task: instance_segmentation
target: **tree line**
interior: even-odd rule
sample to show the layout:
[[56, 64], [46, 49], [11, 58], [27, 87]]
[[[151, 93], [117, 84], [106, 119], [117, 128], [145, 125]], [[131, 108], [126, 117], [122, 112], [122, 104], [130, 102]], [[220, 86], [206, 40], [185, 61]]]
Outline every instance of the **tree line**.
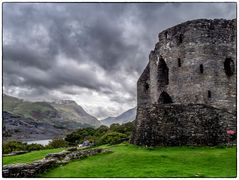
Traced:
[[76, 146], [83, 143], [87, 141], [90, 145], [95, 146], [97, 146], [105, 144], [117, 144], [130, 139], [130, 136], [134, 126], [133, 122], [129, 122], [121, 125], [119, 124], [113, 124], [109, 127], [102, 125], [100, 127], [96, 128], [88, 127], [79, 129], [73, 132], [66, 135], [65, 138], [56, 138], [50, 141], [48, 145], [44, 146], [39, 144], [29, 144], [18, 141], [10, 141], [3, 143], [3, 153], [5, 154], [10, 153], [16, 151], [29, 151], [47, 149], [65, 147]]

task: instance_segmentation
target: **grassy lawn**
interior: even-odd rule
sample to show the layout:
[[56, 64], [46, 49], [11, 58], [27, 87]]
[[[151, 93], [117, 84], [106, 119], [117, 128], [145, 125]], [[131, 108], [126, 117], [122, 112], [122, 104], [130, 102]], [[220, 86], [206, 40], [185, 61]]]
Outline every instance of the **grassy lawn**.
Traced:
[[107, 154], [102, 154], [89, 157], [83, 160], [75, 160], [64, 166], [61, 166], [51, 170], [41, 175], [41, 177], [236, 177], [236, 147], [230, 148], [190, 147], [169, 147], [150, 149], [127, 144], [120, 144], [122, 145], [109, 146], [109, 148], [113, 150], [113, 153]]
[[57, 149], [51, 149], [36, 151], [34, 151], [24, 154], [12, 156], [3, 157], [3, 165], [19, 163], [26, 163], [31, 162], [37, 160], [43, 159], [46, 155], [50, 153], [54, 153], [59, 152], [63, 150], [63, 148], [59, 148]]

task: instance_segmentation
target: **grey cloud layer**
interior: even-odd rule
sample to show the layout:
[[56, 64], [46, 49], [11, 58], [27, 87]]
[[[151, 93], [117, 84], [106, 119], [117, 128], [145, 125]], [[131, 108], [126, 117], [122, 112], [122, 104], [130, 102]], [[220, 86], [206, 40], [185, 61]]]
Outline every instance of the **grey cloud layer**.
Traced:
[[[4, 91], [16, 96], [22, 96], [22, 98], [36, 98], [40, 99], [46, 97], [49, 99], [58, 97], [52, 97], [50, 91], [59, 92], [73, 97], [78, 94], [77, 90], [72, 91], [72, 87], [85, 88], [97, 92], [99, 97], [108, 97], [112, 103], [118, 103], [118, 109], [122, 110], [121, 106], [128, 105], [132, 106], [136, 105], [136, 81], [143, 70], [148, 60], [149, 51], [154, 48], [154, 45], [157, 41], [157, 34], [164, 29], [182, 22], [193, 19], [202, 18], [224, 18], [231, 19], [236, 17], [236, 3], [230, 3], [117, 3], [4, 3], [3, 8], [3, 73]], [[102, 107], [95, 111], [98, 117], [102, 114], [108, 114], [103, 112]], [[102, 99], [102, 106], [104, 106], [104, 102]], [[106, 113], [109, 110], [105, 108]], [[120, 113], [115, 110], [115, 113]]]

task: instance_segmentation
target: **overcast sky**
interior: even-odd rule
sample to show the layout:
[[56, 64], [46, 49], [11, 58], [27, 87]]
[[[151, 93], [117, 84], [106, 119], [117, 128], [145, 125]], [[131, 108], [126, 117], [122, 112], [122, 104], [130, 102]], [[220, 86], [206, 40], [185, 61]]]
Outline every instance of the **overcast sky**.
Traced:
[[203, 18], [222, 18], [231, 19], [236, 18], [236, 3], [230, 3], [116, 3], [4, 3], [3, 8], [3, 87], [4, 93], [27, 100], [38, 101], [46, 100], [67, 99], [75, 100], [80, 105], [89, 113], [100, 119], [110, 116], [115, 116], [127, 110], [136, 106], [136, 82], [147, 63], [150, 50], [154, 48], [157, 38], [159, 32], [177, 24], [189, 20]]

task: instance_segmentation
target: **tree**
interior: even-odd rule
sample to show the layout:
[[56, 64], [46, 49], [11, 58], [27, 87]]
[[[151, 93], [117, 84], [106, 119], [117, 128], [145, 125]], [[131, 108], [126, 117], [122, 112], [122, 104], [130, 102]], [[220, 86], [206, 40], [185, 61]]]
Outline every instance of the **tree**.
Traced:
[[51, 140], [47, 146], [49, 148], [55, 148], [66, 147], [70, 144], [68, 142], [63, 139], [53, 139], [52, 142]]
[[107, 126], [103, 125], [102, 125], [98, 128], [97, 128], [94, 135], [97, 137], [99, 137], [105, 134], [109, 129]]
[[123, 142], [123, 141], [128, 139], [126, 134], [124, 134], [116, 132], [109, 132], [107, 133], [100, 138], [97, 144], [99, 145], [104, 144], [117, 144]]
[[36, 143], [27, 145], [26, 149], [29, 151], [40, 150], [44, 149], [44, 146], [40, 144], [34, 144]]
[[89, 128], [83, 128], [78, 130], [71, 133], [66, 136], [65, 140], [71, 144], [69, 145], [75, 145], [81, 143], [89, 137], [93, 138], [91, 137], [94, 136], [96, 130], [93, 128], [87, 127]]
[[27, 146], [27, 145], [28, 144], [17, 141], [11, 141], [7, 142], [3, 144], [3, 152], [4, 154], [9, 153], [15, 151], [19, 151], [26, 150]]

